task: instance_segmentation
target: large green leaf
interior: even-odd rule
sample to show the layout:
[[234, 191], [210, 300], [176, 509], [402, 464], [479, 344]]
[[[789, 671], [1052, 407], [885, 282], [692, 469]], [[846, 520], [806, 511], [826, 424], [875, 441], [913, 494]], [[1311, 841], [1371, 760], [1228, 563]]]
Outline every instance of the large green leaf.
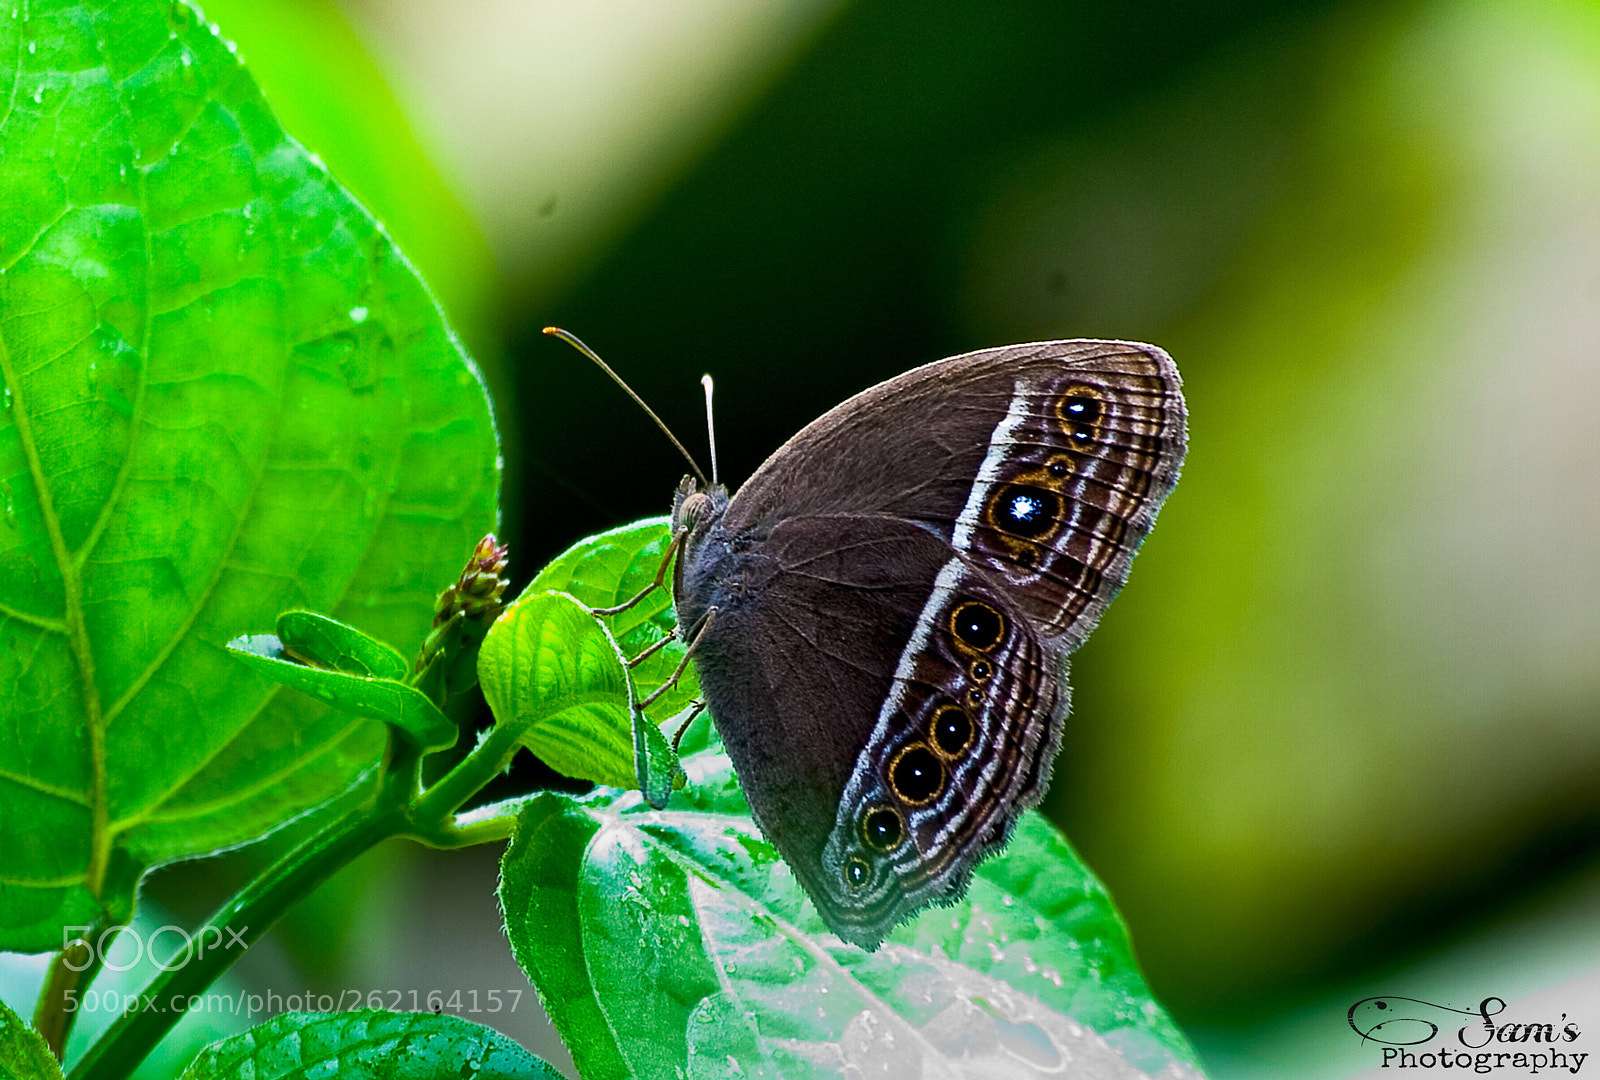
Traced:
[[734, 1070], [771, 1077], [884, 1074], [960, 1077], [1078, 1075], [1175, 1080], [1201, 1075], [1193, 1050], [1152, 997], [1135, 963], [1126, 931], [1106, 892], [1056, 830], [1034, 811], [1025, 815], [1006, 854], [980, 866], [967, 896], [953, 908], [931, 910], [898, 930], [873, 954], [848, 945], [827, 931], [795, 880], [751, 820], [726, 759], [712, 748], [685, 759], [691, 782], [667, 812], [650, 811], [634, 793], [576, 799], [547, 794], [527, 805], [503, 864], [501, 899], [513, 947], [586, 1077], [727, 1076]]
[[468, 1076], [484, 1080], [560, 1080], [560, 1074], [505, 1035], [451, 1015], [361, 1010], [337, 1013], [285, 1013], [244, 1033], [216, 1042], [201, 1053], [183, 1074], [183, 1080], [311, 1080], [456, 1080]]
[[432, 597], [493, 522], [498, 469], [494, 429], [481, 384], [425, 288], [379, 226], [279, 125], [224, 39], [185, 2], [32, 0], [0, 21], [0, 372], [5, 403], [0, 415], [0, 743], [0, 948], [60, 948], [62, 925], [125, 917], [142, 867], [246, 841], [345, 788], [379, 752], [382, 728], [274, 687], [225, 654], [222, 643], [295, 607], [326, 611], [408, 651], [425, 634]]

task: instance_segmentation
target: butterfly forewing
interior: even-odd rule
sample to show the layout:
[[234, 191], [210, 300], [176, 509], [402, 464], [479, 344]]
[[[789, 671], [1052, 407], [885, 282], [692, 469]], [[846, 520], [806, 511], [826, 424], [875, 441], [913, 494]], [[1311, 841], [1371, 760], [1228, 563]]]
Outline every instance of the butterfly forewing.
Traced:
[[952, 535], [952, 546], [1002, 575], [1046, 637], [1066, 636], [1073, 648], [1084, 639], [1121, 585], [1162, 501], [1175, 482], [1184, 444], [1184, 415], [1170, 359], [1143, 351], [1099, 356], [1054, 370], [1033, 368], [1018, 371], [1005, 415], [996, 425]]

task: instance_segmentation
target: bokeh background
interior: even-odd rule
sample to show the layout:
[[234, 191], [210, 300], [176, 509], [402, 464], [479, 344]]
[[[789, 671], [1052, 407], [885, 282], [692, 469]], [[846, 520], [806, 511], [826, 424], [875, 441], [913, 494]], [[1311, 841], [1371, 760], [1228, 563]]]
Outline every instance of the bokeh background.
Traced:
[[[1190, 462], [1124, 593], [1074, 663], [1075, 706], [1047, 809], [1114, 891], [1155, 990], [1195, 1039], [1216, 1079], [1350, 1077], [1378, 1063], [1344, 1023], [1350, 1003], [1379, 992], [1458, 1002], [1536, 995], [1600, 1030], [1600, 6], [1568, 0], [996, 0], [213, 0], [205, 9], [234, 40], [288, 125], [390, 226], [489, 375], [507, 448], [506, 527], [523, 577], [580, 535], [664, 510], [684, 466], [652, 425], [589, 365], [538, 330], [558, 322], [596, 346], [692, 447], [704, 446], [699, 375], [716, 375], [722, 475], [736, 482], [803, 424], [853, 392], [915, 365], [975, 347], [1063, 336], [1109, 336], [1161, 343], [1181, 364], [1193, 418]], [[498, 933], [492, 852], [437, 857], [395, 847], [338, 879], [235, 975], [249, 985], [423, 989], [520, 980]], [[227, 883], [227, 861], [156, 875], [146, 897], [180, 912]], [[559, 1058], [525, 1003], [517, 1018], [484, 1017]]]

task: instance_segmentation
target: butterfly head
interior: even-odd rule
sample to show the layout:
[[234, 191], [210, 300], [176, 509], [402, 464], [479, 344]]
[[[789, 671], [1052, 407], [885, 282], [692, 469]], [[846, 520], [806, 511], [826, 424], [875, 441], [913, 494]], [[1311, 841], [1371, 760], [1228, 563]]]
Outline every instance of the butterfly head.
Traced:
[[673, 535], [686, 530], [691, 538], [701, 533], [724, 512], [729, 502], [729, 496], [725, 487], [719, 484], [712, 484], [702, 489], [694, 476], [686, 475], [679, 484], [674, 497], [671, 525]]

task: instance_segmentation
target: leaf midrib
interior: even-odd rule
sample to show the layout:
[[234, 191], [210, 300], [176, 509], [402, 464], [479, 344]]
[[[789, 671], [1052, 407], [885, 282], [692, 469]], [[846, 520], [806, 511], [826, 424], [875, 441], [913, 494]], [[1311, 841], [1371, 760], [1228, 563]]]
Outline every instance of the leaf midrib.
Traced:
[[88, 805], [91, 819], [90, 861], [85, 873], [85, 885], [98, 900], [104, 880], [109, 853], [105, 840], [108, 817], [105, 760], [105, 735], [101, 704], [96, 682], [94, 658], [86, 627], [81, 596], [82, 584], [75, 558], [67, 546], [40, 459], [24, 391], [20, 385], [5, 337], [0, 333], [0, 374], [12, 392], [12, 414], [40, 505], [40, 509], [63, 586], [64, 621], [70, 648], [77, 664], [90, 746]]

